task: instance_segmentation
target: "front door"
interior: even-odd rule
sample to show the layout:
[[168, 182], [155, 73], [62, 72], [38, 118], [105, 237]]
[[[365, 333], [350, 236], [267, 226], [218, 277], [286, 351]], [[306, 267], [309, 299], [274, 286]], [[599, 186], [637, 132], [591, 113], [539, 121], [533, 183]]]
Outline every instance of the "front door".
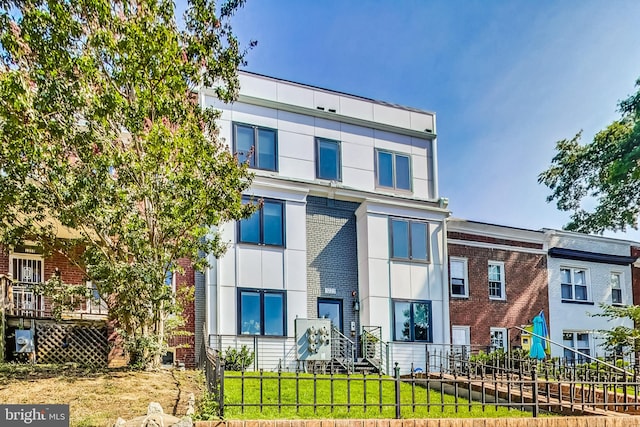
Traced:
[[318, 299], [318, 318], [326, 318], [331, 320], [333, 326], [343, 333], [342, 310], [342, 300], [334, 299]]

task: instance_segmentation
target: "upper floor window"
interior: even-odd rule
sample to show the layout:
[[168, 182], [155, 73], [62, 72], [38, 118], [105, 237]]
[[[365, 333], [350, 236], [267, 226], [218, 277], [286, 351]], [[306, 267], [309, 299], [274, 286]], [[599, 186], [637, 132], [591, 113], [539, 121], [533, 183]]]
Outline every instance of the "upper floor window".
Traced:
[[393, 300], [394, 334], [394, 341], [421, 341], [432, 342], [431, 319], [431, 301], [411, 301]]
[[468, 280], [467, 260], [464, 258], [456, 258], [450, 257], [450, 277], [451, 293], [452, 297], [468, 297]]
[[421, 262], [427, 262], [429, 258], [428, 245], [428, 224], [424, 222], [395, 218], [390, 219], [391, 245], [391, 258]]
[[321, 138], [316, 138], [316, 178], [337, 181], [341, 181], [341, 157], [340, 142]]
[[376, 150], [376, 163], [377, 185], [381, 187], [386, 187], [403, 190], [411, 191], [411, 179], [410, 156], [388, 151]]
[[265, 199], [261, 208], [255, 212], [248, 218], [244, 219], [239, 222], [239, 242], [267, 245], [280, 246], [285, 246], [284, 226], [285, 222], [284, 213], [284, 202], [275, 200]]
[[277, 171], [278, 167], [277, 162], [277, 131], [273, 129], [243, 124], [234, 123], [234, 137], [235, 151], [238, 157], [238, 161], [242, 163], [249, 162], [249, 167], [259, 169]]
[[285, 291], [275, 290], [251, 289], [238, 289], [238, 333], [242, 335], [261, 335], [282, 336], [286, 335], [286, 295]]
[[623, 304], [622, 298], [621, 279], [621, 273], [611, 273], [610, 281], [611, 285], [612, 304], [615, 304], [619, 305]]
[[506, 300], [505, 288], [505, 284], [504, 263], [500, 262], [493, 261], [489, 261], [488, 266], [489, 295], [490, 299], [502, 300]]
[[587, 278], [587, 273], [585, 269], [571, 268], [561, 268], [561, 294], [562, 300], [588, 301]]

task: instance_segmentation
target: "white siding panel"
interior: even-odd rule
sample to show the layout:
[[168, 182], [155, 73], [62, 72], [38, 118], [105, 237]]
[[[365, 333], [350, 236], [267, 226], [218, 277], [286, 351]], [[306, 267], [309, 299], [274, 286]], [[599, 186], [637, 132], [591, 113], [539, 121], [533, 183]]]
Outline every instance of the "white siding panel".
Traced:
[[373, 105], [369, 102], [360, 100], [344, 96], [340, 96], [340, 113], [345, 116], [352, 117], [365, 120], [373, 120]]
[[315, 166], [313, 161], [302, 160], [281, 156], [279, 158], [279, 174], [282, 176], [308, 180], [313, 180], [315, 177]]
[[282, 103], [299, 106], [307, 108], [315, 108], [314, 103], [314, 91], [309, 89], [304, 88], [286, 83], [277, 83], [277, 101]]
[[247, 245], [237, 246], [238, 256], [238, 286], [251, 287], [262, 287], [262, 256], [260, 247]]
[[339, 122], [319, 118], [315, 118], [315, 136], [330, 139], [336, 140], [340, 140], [341, 136], [341, 127]]
[[366, 191], [374, 191], [375, 187], [375, 175], [373, 170], [366, 170], [347, 167], [343, 167], [342, 172], [342, 184], [346, 187], [360, 189]]
[[237, 298], [237, 291], [235, 287], [221, 286], [219, 291], [220, 293], [220, 300], [217, 309], [221, 320], [218, 326], [218, 330], [220, 334], [227, 334], [231, 335], [236, 334], [237, 316], [236, 300]]
[[232, 120], [236, 122], [271, 128], [276, 129], [278, 125], [277, 114], [277, 110], [248, 104], [236, 103], [232, 112]]
[[389, 264], [388, 260], [369, 258], [369, 266], [368, 270], [370, 275], [369, 286], [369, 295], [379, 297], [389, 297]]
[[357, 144], [348, 142], [342, 142], [342, 163], [344, 167], [351, 167], [360, 169], [374, 171], [374, 166], [373, 160], [374, 158], [374, 151], [372, 147]]
[[428, 180], [428, 162], [426, 157], [424, 156], [412, 155], [412, 174], [414, 179]]
[[311, 161], [313, 162], [315, 157], [314, 146], [314, 137], [310, 135], [304, 135], [286, 131], [280, 131], [278, 135], [278, 149], [280, 158], [285, 157], [301, 160]]
[[307, 135], [314, 135], [314, 128], [315, 122], [313, 117], [284, 111], [278, 111], [277, 115], [278, 119], [278, 129], [280, 134], [284, 131]]
[[396, 299], [412, 299], [411, 284], [411, 264], [403, 262], [391, 262], [390, 268], [391, 276], [391, 298]]
[[398, 127], [410, 128], [410, 113], [409, 111], [377, 104], [373, 104], [374, 121]]
[[286, 259], [285, 263], [286, 267], [286, 281], [285, 285], [288, 290], [306, 291], [307, 287], [306, 278], [306, 252], [303, 250], [294, 250], [289, 248], [286, 252]]
[[261, 265], [262, 277], [262, 287], [268, 289], [284, 289], [284, 256], [283, 249], [279, 248], [271, 248], [265, 247], [261, 250], [262, 254]]
[[316, 90], [314, 92], [314, 100], [315, 108], [320, 107], [324, 108], [324, 111], [329, 112], [329, 109], [335, 110], [338, 113], [340, 113], [340, 98], [338, 95]]
[[410, 112], [410, 128], [417, 131], [424, 132], [429, 131], [427, 132], [435, 133], [433, 118], [433, 116], [429, 114], [420, 113], [416, 112]]
[[374, 131], [373, 129], [349, 124], [341, 123], [340, 130], [341, 128], [341, 140], [346, 142], [350, 142], [354, 143], [373, 147], [374, 143]]
[[260, 98], [273, 100], [277, 99], [277, 86], [276, 81], [258, 76], [240, 74], [239, 76], [241, 92], [244, 95]]
[[430, 293], [429, 282], [429, 264], [424, 264], [415, 263], [410, 265], [411, 287], [411, 299], [426, 300], [433, 298]]

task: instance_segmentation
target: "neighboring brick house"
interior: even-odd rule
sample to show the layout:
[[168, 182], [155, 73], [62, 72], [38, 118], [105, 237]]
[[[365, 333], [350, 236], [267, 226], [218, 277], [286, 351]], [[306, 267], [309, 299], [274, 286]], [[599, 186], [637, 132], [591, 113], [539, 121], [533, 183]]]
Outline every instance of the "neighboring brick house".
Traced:
[[444, 222], [449, 213], [438, 193], [435, 115], [424, 111], [245, 72], [239, 72], [241, 87], [239, 100], [232, 104], [220, 103], [208, 88], [200, 92], [201, 105], [220, 109], [220, 134], [242, 162], [248, 160], [255, 177], [247, 196], [265, 200], [262, 210], [249, 219], [220, 227], [222, 238], [231, 244], [222, 258], [209, 257], [211, 268], [205, 273], [204, 298], [196, 292], [196, 313], [205, 312], [210, 345], [222, 350], [247, 345], [256, 351], [256, 367], [268, 369], [295, 367], [296, 363], [294, 319], [327, 316], [342, 333], [357, 342], [362, 326], [380, 327], [382, 341], [390, 343], [389, 355], [405, 372], [413, 362], [424, 367], [425, 345], [449, 342], [449, 329]]
[[544, 233], [536, 231], [451, 218], [447, 221], [448, 237], [450, 312], [453, 344], [470, 346], [475, 350], [481, 349], [485, 351], [497, 348], [509, 349], [520, 345], [520, 331], [512, 327], [527, 325], [542, 309], [548, 314], [547, 273], [546, 252], [544, 248]]

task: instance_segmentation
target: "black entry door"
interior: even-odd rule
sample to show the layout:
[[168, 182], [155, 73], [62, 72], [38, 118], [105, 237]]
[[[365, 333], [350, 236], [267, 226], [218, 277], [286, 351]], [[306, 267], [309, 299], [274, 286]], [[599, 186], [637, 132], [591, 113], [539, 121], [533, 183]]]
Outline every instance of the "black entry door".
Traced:
[[334, 327], [338, 329], [343, 333], [342, 304], [342, 300], [334, 299], [318, 299], [318, 318], [327, 318], [331, 320]]

